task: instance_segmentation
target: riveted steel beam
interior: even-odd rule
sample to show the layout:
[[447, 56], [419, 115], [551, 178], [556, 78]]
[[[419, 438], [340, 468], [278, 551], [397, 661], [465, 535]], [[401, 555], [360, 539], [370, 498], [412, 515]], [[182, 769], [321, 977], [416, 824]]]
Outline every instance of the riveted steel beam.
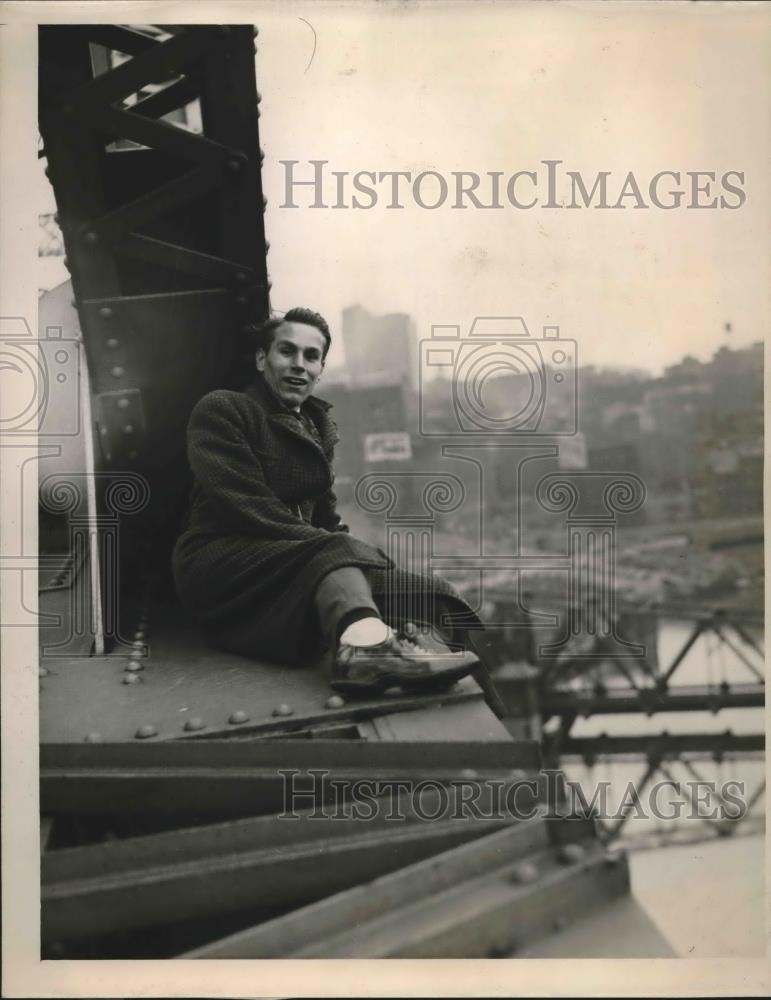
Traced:
[[[584, 717], [600, 714], [620, 714], [637, 713], [650, 715], [661, 712], [686, 711], [717, 711], [726, 708], [763, 707], [765, 703], [765, 685], [736, 684], [717, 687], [702, 685], [690, 685], [662, 690], [655, 688], [643, 688], [634, 693], [626, 689], [604, 689], [600, 694], [595, 690], [550, 689], [542, 692], [538, 701], [544, 716], [572, 712]], [[504, 701], [510, 701], [506, 680], [496, 679], [496, 685]]]
[[728, 731], [721, 733], [697, 733], [617, 736], [605, 734], [595, 737], [566, 737], [560, 746], [560, 757], [573, 756], [591, 760], [601, 756], [628, 755], [633, 754], [655, 759], [672, 759], [684, 754], [698, 753], [712, 755], [715, 760], [730, 754], [761, 752], [765, 749], [765, 735], [760, 733], [750, 734], [737, 734]]
[[166, 267], [178, 271], [182, 271], [215, 281], [224, 282], [243, 283], [244, 273], [248, 281], [253, 275], [252, 270], [237, 261], [229, 260], [219, 256], [204, 253], [176, 244], [136, 234], [129, 234], [115, 247], [115, 251], [122, 256], [130, 256]]
[[372, 744], [350, 740], [270, 741], [255, 743], [219, 741], [119, 744], [66, 744], [41, 746], [40, 788], [42, 806], [50, 815], [109, 812], [228, 816], [284, 811], [291, 789], [297, 799], [327, 800], [349, 792], [358, 781], [401, 782], [411, 788], [426, 780], [446, 782], [494, 777], [513, 782], [536, 772], [541, 759], [537, 743]]
[[187, 203], [215, 188], [221, 181], [221, 172], [218, 165], [208, 163], [192, 169], [146, 194], [83, 224], [79, 234], [82, 241], [94, 254], [100, 253], [102, 244], [110, 244], [161, 214]]
[[[228, 38], [218, 27], [191, 25], [168, 40], [150, 47], [130, 60], [72, 90], [61, 93], [58, 102], [49, 109], [65, 116], [74, 113], [82, 113], [88, 109], [111, 104], [132, 94], [149, 82], [164, 82], [201, 56], [214, 44], [225, 44]], [[42, 29], [62, 51], [70, 48], [76, 35], [89, 39], [78, 26], [53, 26]], [[97, 35], [95, 42], [102, 45]]]
[[98, 131], [111, 136], [122, 138], [157, 149], [199, 165], [210, 165], [224, 168], [229, 158], [234, 158], [240, 167], [246, 159], [238, 148], [220, 143], [163, 121], [158, 121], [131, 111], [112, 107], [105, 107], [91, 113], [89, 124]]
[[291, 949], [285, 956], [296, 958], [498, 958], [515, 956], [518, 949], [550, 935], [585, 917], [593, 909], [629, 892], [629, 873], [623, 863], [609, 864], [601, 846], [594, 845], [580, 861], [567, 865], [552, 852], [527, 859], [528, 875], [522, 878], [523, 863], [509, 863], [491, 874], [462, 883], [430, 898], [377, 917], [368, 924], [351, 928], [333, 937]]
[[[503, 821], [487, 824], [448, 820], [432, 823], [393, 823], [370, 827], [366, 822], [337, 828], [331, 819], [304, 840], [287, 837], [266, 847], [243, 845], [241, 850], [227, 853], [220, 848], [212, 855], [115, 871], [94, 865], [88, 874], [64, 878], [44, 874], [42, 894], [44, 940], [61, 940], [167, 923], [173, 920], [244, 909], [267, 916], [277, 909], [302, 905], [479, 837], [503, 825]], [[280, 824], [291, 825], [291, 820], [275, 821]], [[97, 855], [103, 862], [108, 851]]]
[[202, 768], [237, 769], [279, 768], [416, 769], [441, 769], [452, 771], [467, 769], [537, 771], [541, 762], [540, 748], [535, 741], [494, 740], [489, 742], [463, 741], [436, 741], [372, 742], [361, 740], [275, 740], [248, 742], [221, 740], [197, 741], [175, 741], [159, 743], [42, 744], [41, 749], [41, 768], [46, 771], [77, 769], [127, 769], [173, 768], [178, 770]]
[[[554, 929], [554, 923], [599, 901], [628, 890], [628, 873], [622, 856], [609, 865], [606, 855], [589, 842], [548, 850], [548, 835], [542, 818], [535, 818], [432, 857], [283, 916], [194, 950], [183, 957], [218, 958], [265, 958], [327, 955], [368, 957], [409, 954], [413, 957], [487, 955], [504, 944], [510, 949], [527, 939], [524, 929]], [[566, 875], [576, 880], [577, 891], [566, 890]], [[538, 913], [540, 918], [528, 926], [529, 918]]]
[[190, 103], [200, 96], [200, 83], [196, 76], [191, 74], [137, 102], [131, 109], [133, 113], [150, 118], [159, 118]]
[[97, 44], [106, 48], [134, 56], [154, 48], [162, 44], [156, 37], [126, 26], [112, 25], [84, 25], [78, 26], [90, 43]]

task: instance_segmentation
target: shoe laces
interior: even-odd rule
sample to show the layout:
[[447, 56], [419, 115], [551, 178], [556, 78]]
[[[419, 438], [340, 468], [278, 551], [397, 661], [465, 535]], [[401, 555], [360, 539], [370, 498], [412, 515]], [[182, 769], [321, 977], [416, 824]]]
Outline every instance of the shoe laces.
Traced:
[[426, 654], [431, 653], [429, 649], [421, 644], [418, 639], [416, 633], [405, 627], [397, 631], [396, 636], [397, 641], [411, 653], [421, 653]]

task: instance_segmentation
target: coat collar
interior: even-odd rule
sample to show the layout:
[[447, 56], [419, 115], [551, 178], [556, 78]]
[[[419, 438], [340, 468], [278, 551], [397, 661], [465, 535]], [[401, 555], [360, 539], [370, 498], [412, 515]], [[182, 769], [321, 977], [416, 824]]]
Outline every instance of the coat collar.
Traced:
[[332, 404], [318, 397], [310, 396], [302, 403], [301, 411], [313, 421], [319, 432], [321, 439], [321, 448], [305, 428], [297, 413], [287, 408], [272, 391], [262, 376], [258, 375], [255, 380], [243, 391], [266, 412], [268, 421], [274, 426], [282, 428], [298, 439], [310, 444], [319, 452], [331, 453], [339, 438], [336, 427], [328, 411], [332, 408]]
[[[267, 412], [293, 415], [293, 411], [286, 407], [270, 388], [262, 376], [258, 375], [255, 380], [243, 391], [261, 405]], [[307, 398], [300, 408], [310, 415], [321, 412], [325, 414], [332, 408], [332, 404], [325, 400], [312, 395]]]

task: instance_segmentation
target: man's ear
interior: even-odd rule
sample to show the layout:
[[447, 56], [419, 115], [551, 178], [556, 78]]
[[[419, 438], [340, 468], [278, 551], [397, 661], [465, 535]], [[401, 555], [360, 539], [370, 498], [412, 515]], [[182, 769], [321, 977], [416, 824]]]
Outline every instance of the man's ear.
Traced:
[[266, 351], [262, 348], [258, 348], [256, 352], [255, 357], [256, 367], [257, 371], [263, 372], [265, 368], [266, 358]]

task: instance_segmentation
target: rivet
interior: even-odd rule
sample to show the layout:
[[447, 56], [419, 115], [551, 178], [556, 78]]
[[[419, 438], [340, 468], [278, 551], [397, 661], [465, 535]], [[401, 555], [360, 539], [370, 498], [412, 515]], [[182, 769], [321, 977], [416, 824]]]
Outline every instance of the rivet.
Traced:
[[266, 287], [268, 291], [270, 291], [272, 287], [272, 283], [269, 279], [266, 283]]
[[263, 195], [262, 203], [263, 205], [263, 210], [267, 207], [268, 203], [268, 201], [267, 197]]
[[260, 149], [259, 158], [261, 166], [264, 162], [265, 157], [265, 153], [264, 150]]
[[183, 728], [187, 731], [197, 731], [206, 728], [206, 723], [199, 717], [192, 717], [186, 721]]
[[124, 368], [120, 366], [115, 366], [111, 369], [110, 373], [113, 377], [118, 378], [123, 376], [125, 372]]
[[272, 712], [272, 716], [282, 717], [289, 716], [293, 714], [294, 710], [286, 703], [282, 703], [275, 707]]
[[240, 306], [245, 306], [248, 302], [247, 296], [243, 295], [237, 295], [235, 301]]
[[99, 238], [98, 234], [94, 231], [87, 231], [84, 236], [85, 242], [91, 245], [97, 244]]
[[229, 716], [229, 723], [235, 725], [243, 724], [249, 720], [249, 716], [244, 710], [236, 710]]
[[473, 779], [478, 777], [478, 773], [476, 770], [469, 768], [464, 768], [459, 773], [460, 778]]
[[270, 250], [270, 242], [267, 240], [265, 240], [265, 245], [264, 243], [265, 249], [265, 253], [267, 254]]
[[49, 670], [44, 667], [39, 667], [39, 675], [40, 677], [44, 677], [49, 675]]
[[257, 25], [253, 26], [253, 37], [257, 38], [256, 37], [259, 35], [259, 29]]
[[512, 883], [519, 884], [529, 884], [537, 880], [538, 876], [538, 868], [533, 862], [523, 862], [516, 867], [510, 874], [509, 879]]
[[132, 460], [137, 458], [137, 452], [135, 451], [129, 451], [127, 457]]
[[259, 90], [256, 94], [256, 98], [257, 104], [260, 104], [262, 100], [262, 96]]
[[117, 400], [117, 407], [121, 409], [125, 409], [130, 406], [130, 402], [128, 398], [123, 397]]
[[344, 699], [339, 695], [335, 694], [330, 696], [325, 703], [325, 707], [329, 709], [335, 709], [343, 707], [345, 703]]
[[227, 160], [227, 166], [230, 171], [235, 172], [239, 172], [242, 167], [242, 163], [239, 159], [235, 158], [231, 158]]
[[137, 640], [144, 640], [145, 636], [145, 632], [140, 629], [139, 629], [135, 632], [134, 639]]
[[575, 843], [569, 843], [561, 846], [558, 856], [560, 861], [565, 864], [572, 864], [582, 860], [585, 854], [585, 849], [581, 844]]
[[146, 739], [157, 735], [157, 730], [153, 725], [145, 724], [138, 728], [135, 734], [135, 737], [141, 739]]
[[84, 741], [90, 743], [97, 743], [102, 742], [103, 739], [101, 734], [95, 731], [89, 733], [84, 737]]
[[123, 427], [123, 433], [126, 435], [130, 435], [134, 433], [134, 429], [133, 425], [129, 424], [128, 424]]
[[115, 338], [109, 338], [106, 342], [106, 347], [111, 350], [116, 349], [119, 345], [119, 341]]
[[139, 682], [140, 678], [134, 673], [126, 673], [122, 679], [122, 684], [135, 684]]
[[112, 318], [113, 314], [112, 308], [108, 306], [101, 306], [98, 311], [99, 316], [106, 319]]
[[123, 670], [129, 673], [137, 673], [144, 670], [144, 664], [138, 661], [134, 660], [130, 660]]
[[248, 276], [244, 271], [237, 271], [234, 275], [234, 281], [241, 283], [246, 281]]

